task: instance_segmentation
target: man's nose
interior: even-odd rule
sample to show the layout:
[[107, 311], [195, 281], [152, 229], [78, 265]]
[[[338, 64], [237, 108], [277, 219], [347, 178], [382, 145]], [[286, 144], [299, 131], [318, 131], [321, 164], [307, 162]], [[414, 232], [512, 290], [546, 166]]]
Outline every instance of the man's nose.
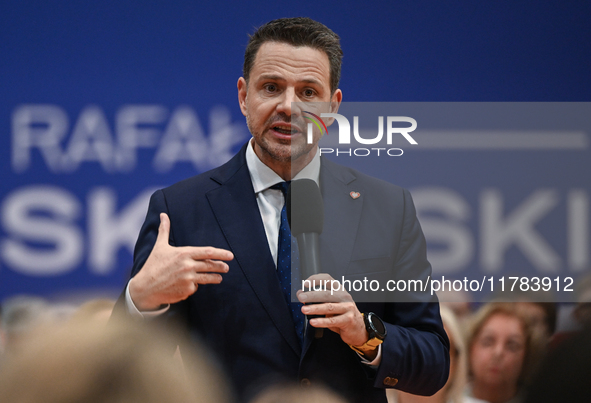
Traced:
[[277, 112], [283, 113], [287, 115], [287, 116], [291, 116], [292, 114], [296, 116], [300, 114], [300, 109], [297, 104], [295, 105], [291, 105], [294, 103], [302, 102], [301, 101], [293, 88], [287, 88], [283, 93], [281, 97], [277, 106]]

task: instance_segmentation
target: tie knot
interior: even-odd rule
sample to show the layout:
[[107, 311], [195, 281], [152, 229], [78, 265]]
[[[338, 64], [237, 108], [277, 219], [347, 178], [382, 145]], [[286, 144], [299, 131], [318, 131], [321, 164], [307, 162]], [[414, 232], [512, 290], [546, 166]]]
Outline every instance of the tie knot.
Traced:
[[290, 184], [290, 181], [283, 181], [285, 182], [280, 182], [272, 186], [271, 185], [271, 189], [277, 189], [281, 190], [284, 196], [285, 197]]

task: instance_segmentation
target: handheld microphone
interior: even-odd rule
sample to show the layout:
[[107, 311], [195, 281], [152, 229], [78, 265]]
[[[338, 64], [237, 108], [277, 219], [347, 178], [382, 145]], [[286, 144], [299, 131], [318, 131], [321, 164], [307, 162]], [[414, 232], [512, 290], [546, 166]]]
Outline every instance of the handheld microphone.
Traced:
[[302, 279], [306, 279], [312, 275], [320, 273], [319, 236], [323, 229], [323, 223], [324, 219], [323, 210], [323, 202], [319, 187], [313, 180], [307, 179], [299, 179], [291, 182], [287, 192], [287, 202], [286, 207], [288, 220], [291, 232], [297, 239], [300, 258], [300, 263]]
[[[318, 186], [315, 181], [308, 179], [301, 179], [292, 181], [286, 195], [287, 200], [286, 205], [286, 210], [289, 224], [292, 235], [296, 236], [300, 258], [300, 265], [303, 281], [312, 275], [320, 273], [319, 235], [322, 234], [324, 218], [322, 197]], [[323, 334], [323, 328], [316, 329], [315, 338], [321, 338]], [[307, 315], [308, 320], [320, 316], [316, 315]]]

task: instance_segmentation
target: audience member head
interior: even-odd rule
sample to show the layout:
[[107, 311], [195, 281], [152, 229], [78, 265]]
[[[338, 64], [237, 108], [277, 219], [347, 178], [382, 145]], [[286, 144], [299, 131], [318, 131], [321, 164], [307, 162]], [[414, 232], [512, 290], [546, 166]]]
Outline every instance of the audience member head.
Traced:
[[535, 302], [524, 300], [516, 301], [517, 306], [529, 319], [531, 323], [539, 334], [543, 336], [547, 340], [553, 335], [556, 329], [557, 319], [557, 311], [556, 304], [552, 302]]
[[472, 313], [473, 299], [471, 293], [462, 290], [458, 291], [452, 290], [443, 290], [436, 293], [440, 302], [440, 306], [444, 306], [452, 310], [455, 316], [456, 320], [461, 325], [468, 320]]
[[591, 383], [588, 378], [591, 373], [591, 327], [589, 323], [582, 331], [571, 338], [568, 343], [563, 343], [550, 352], [545, 358], [528, 388], [524, 401], [526, 403], [553, 403], [557, 402], [580, 403], [588, 403], [591, 399]]
[[334, 392], [324, 387], [316, 385], [316, 386], [311, 385], [306, 387], [295, 385], [275, 385], [266, 389], [255, 397], [250, 403], [346, 403], [346, 400]]
[[4, 310], [2, 317], [2, 322], [0, 327], [3, 329], [5, 337], [5, 346], [7, 353], [18, 347], [22, 339], [39, 326], [47, 323], [52, 320], [48, 303], [43, 299], [38, 297], [21, 295], [9, 298], [3, 302]]
[[507, 401], [517, 395], [523, 385], [533, 371], [539, 356], [542, 338], [525, 313], [514, 303], [493, 302], [485, 305], [475, 314], [468, 337], [469, 365], [472, 384], [472, 392], [474, 397], [491, 402], [502, 402]]
[[528, 317], [532, 326], [537, 329], [538, 333], [548, 341], [556, 330], [558, 318], [557, 299], [557, 295], [551, 291], [534, 291], [530, 289], [524, 291], [518, 283], [515, 287], [507, 287], [503, 290], [497, 290], [493, 296], [492, 302], [500, 302], [515, 303], [518, 308]]
[[78, 307], [78, 308], [73, 314], [71, 319], [72, 321], [85, 320], [95, 320], [106, 324], [111, 316], [115, 304], [114, 300], [103, 298], [105, 299], [94, 299], [87, 301]]
[[575, 296], [577, 305], [576, 305], [573, 313], [576, 320], [581, 324], [591, 324], [591, 275], [586, 275], [579, 280], [575, 289]]
[[0, 402], [21, 403], [108, 403], [131, 402], [154, 403], [224, 402], [228, 401], [220, 386], [218, 377], [214, 375], [215, 369], [204, 360], [202, 351], [198, 362], [189, 351], [182, 350], [185, 369], [174, 360], [168, 344], [170, 336], [158, 329], [131, 322], [111, 321], [108, 326], [101, 322], [89, 320], [50, 326], [42, 333], [23, 341], [25, 349], [7, 359], [0, 375]]
[[461, 403], [464, 389], [467, 381], [467, 351], [461, 328], [454, 312], [446, 306], [441, 306], [440, 309], [442, 321], [450, 342], [450, 369], [448, 381], [441, 390], [434, 395], [429, 397], [413, 395], [395, 390], [389, 390], [388, 393], [390, 400], [394, 399], [399, 403], [416, 403], [420, 402], [424, 403], [428, 402], [433, 403], [441, 402], [452, 403]]
[[0, 303], [0, 354], [2, 354], [4, 352], [5, 336], [3, 328], [2, 319], [2, 306]]

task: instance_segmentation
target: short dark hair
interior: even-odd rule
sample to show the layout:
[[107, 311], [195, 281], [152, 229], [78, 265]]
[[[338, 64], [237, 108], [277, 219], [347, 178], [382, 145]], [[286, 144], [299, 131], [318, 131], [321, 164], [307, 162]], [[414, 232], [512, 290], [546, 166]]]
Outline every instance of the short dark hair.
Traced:
[[266, 42], [277, 42], [286, 43], [296, 47], [306, 46], [323, 51], [328, 57], [330, 65], [330, 81], [331, 93], [335, 92], [339, 85], [342, 58], [343, 54], [340, 44], [340, 37], [323, 24], [306, 17], [297, 17], [295, 18], [285, 18], [273, 20], [263, 25], [256, 30], [253, 35], [249, 35], [249, 42], [246, 48], [244, 59], [243, 74], [244, 78], [248, 83], [250, 72], [254, 63], [256, 55], [261, 45]]

